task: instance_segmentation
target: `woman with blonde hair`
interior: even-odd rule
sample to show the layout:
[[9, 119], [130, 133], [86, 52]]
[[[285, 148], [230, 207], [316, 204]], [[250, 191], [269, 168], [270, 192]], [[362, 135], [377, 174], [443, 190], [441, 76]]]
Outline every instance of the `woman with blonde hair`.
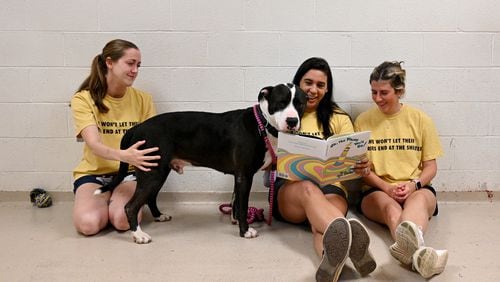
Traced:
[[370, 173], [362, 177], [365, 184], [360, 205], [361, 212], [369, 219], [388, 226], [395, 243], [390, 246], [390, 254], [404, 265], [412, 265], [423, 277], [428, 278], [443, 271], [447, 262], [448, 252], [444, 250], [436, 250], [424, 244], [423, 234], [427, 229], [430, 218], [438, 213], [436, 194], [431, 182], [437, 172], [436, 158], [443, 154], [437, 131], [431, 118], [422, 111], [401, 102], [406, 89], [406, 72], [401, 66], [401, 62], [384, 62], [373, 70], [370, 76], [371, 96], [376, 106], [358, 116], [355, 122], [355, 131], [371, 131], [368, 156], [372, 164]]

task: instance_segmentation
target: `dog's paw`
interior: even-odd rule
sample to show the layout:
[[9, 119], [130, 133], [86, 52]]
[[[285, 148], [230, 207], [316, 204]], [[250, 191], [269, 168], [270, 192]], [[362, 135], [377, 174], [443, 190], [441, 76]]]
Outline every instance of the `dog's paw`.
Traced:
[[141, 230], [142, 229], [138, 226], [136, 231], [132, 231], [133, 238], [135, 243], [140, 244], [146, 244], [151, 242], [152, 240], [151, 236]]
[[156, 217], [153, 219], [157, 222], [161, 222], [170, 221], [172, 218], [173, 217], [168, 215], [162, 214], [158, 217]]
[[258, 236], [258, 232], [254, 229], [250, 227], [249, 227], [247, 231], [246, 233], [245, 231], [244, 238], [256, 238]]

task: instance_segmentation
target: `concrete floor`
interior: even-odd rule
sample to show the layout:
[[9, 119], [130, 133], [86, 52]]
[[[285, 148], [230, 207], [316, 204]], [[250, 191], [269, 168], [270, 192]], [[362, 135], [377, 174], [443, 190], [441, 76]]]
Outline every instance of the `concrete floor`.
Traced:
[[[229, 216], [220, 214], [217, 203], [185, 203], [161, 201], [159, 205], [165, 212], [173, 216], [172, 222], [154, 223], [147, 210], [142, 228], [153, 237], [153, 242], [146, 245], [138, 245], [133, 242], [130, 232], [116, 232], [110, 227], [96, 236], [86, 238], [76, 233], [72, 225], [72, 199], [56, 201], [52, 207], [41, 209], [32, 206], [27, 195], [25, 201], [5, 199], [0, 198], [0, 220], [2, 227], [0, 234], [0, 281], [260, 281], [314, 281], [314, 276], [319, 260], [313, 251], [311, 233], [306, 229], [274, 221], [272, 227], [260, 222], [252, 225], [259, 231], [259, 237], [254, 239], [239, 238], [237, 227], [230, 224]], [[432, 219], [426, 239], [426, 245], [449, 250], [449, 259], [447, 267], [441, 275], [433, 277], [430, 281], [500, 281], [500, 205], [498, 201], [452, 201], [440, 201], [440, 214]], [[378, 264], [377, 269], [368, 277], [360, 278], [349, 260], [344, 268], [340, 281], [424, 281], [418, 274], [400, 265], [389, 255], [388, 246], [392, 243], [386, 228], [361, 218], [371, 232], [372, 244], [371, 249]], [[251, 202], [252, 206], [268, 208], [266, 202]], [[354, 213], [349, 212], [348, 217], [359, 217]]]

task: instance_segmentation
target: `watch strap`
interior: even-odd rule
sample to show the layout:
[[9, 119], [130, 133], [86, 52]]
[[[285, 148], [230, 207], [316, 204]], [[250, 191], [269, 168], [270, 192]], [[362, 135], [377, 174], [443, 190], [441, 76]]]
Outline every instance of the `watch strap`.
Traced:
[[417, 190], [421, 189], [422, 187], [420, 180], [421, 179], [412, 179], [411, 182], [414, 182]]

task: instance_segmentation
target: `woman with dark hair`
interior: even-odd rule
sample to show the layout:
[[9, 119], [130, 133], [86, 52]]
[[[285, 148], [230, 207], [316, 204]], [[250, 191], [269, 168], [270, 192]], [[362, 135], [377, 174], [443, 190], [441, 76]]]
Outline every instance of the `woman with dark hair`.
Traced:
[[411, 265], [425, 278], [441, 273], [446, 266], [448, 255], [447, 250], [437, 250], [425, 246], [423, 236], [433, 215], [438, 213], [436, 192], [431, 182], [437, 172], [436, 158], [443, 154], [438, 134], [432, 119], [422, 111], [401, 102], [406, 90], [406, 72], [402, 67], [400, 62], [383, 62], [372, 71], [369, 81], [371, 86], [371, 97], [376, 106], [359, 115], [354, 123], [357, 131], [371, 130], [370, 142], [377, 144], [381, 140], [390, 140], [389, 146], [376, 146], [367, 153], [373, 168], [363, 179], [365, 183], [360, 206], [362, 212], [367, 218], [387, 226], [395, 242], [389, 247], [391, 255], [405, 265]]
[[[345, 219], [348, 209], [347, 190], [341, 183], [335, 183], [321, 187], [316, 183], [309, 181], [290, 181], [278, 178], [275, 183], [275, 190], [273, 202], [273, 214], [276, 219], [295, 224], [308, 224], [312, 231], [315, 251], [323, 258], [316, 273], [316, 281], [337, 281], [347, 258], [350, 257], [357, 271], [363, 276], [369, 274], [376, 268], [376, 264], [369, 251], [370, 239], [365, 227], [356, 219]], [[350, 133], [354, 132], [350, 117], [333, 100], [332, 94], [333, 80], [329, 64], [322, 58], [313, 57], [306, 60], [298, 69], [292, 81], [308, 95], [308, 101], [304, 115], [301, 120], [300, 134], [325, 139], [332, 135]], [[355, 172], [362, 175], [367, 171], [369, 165], [367, 160], [356, 165]]]
[[83, 235], [94, 235], [111, 223], [118, 230], [128, 230], [129, 226], [124, 210], [125, 205], [133, 195], [136, 186], [135, 177], [132, 172], [113, 192], [95, 196], [94, 191], [111, 180], [118, 170], [119, 161], [126, 162], [139, 169], [148, 171], [160, 157], [151, 154], [159, 149], [153, 148], [142, 150], [138, 148], [146, 141], [139, 141], [128, 149], [120, 150], [120, 141], [125, 132], [134, 125], [148, 119], [156, 114], [151, 95], [131, 87], [137, 76], [141, 61], [141, 53], [136, 45], [126, 40], [116, 39], [107, 43], [100, 54], [96, 55], [92, 62], [90, 74], [81, 85], [71, 101], [71, 106], [76, 136], [84, 140], [83, 156], [78, 166], [73, 170], [75, 200], [73, 212], [73, 220], [76, 230]]
[[[322, 71], [326, 76], [326, 90], [324, 94], [324, 99], [319, 99], [319, 103], [316, 108], [317, 119], [323, 130], [323, 135], [325, 139], [332, 135], [332, 129], [330, 125], [330, 120], [333, 114], [339, 114], [348, 116], [350, 118], [347, 113], [342, 110], [333, 99], [333, 78], [330, 67], [326, 60], [314, 57], [308, 59], [300, 66], [295, 75], [293, 81], [294, 85], [300, 85], [301, 80], [308, 71], [312, 69]], [[313, 98], [309, 96], [309, 101], [313, 103]]]

